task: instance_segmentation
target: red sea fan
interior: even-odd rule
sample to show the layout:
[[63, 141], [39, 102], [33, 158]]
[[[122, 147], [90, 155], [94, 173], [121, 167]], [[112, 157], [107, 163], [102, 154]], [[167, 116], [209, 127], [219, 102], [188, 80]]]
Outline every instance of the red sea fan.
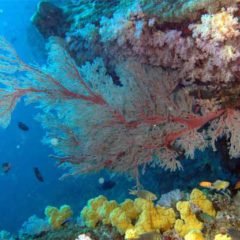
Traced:
[[98, 58], [92, 63], [87, 63], [80, 68], [77, 67], [74, 61], [69, 55], [59, 39], [51, 39], [49, 45], [49, 54], [48, 65], [44, 68], [28, 65], [20, 60], [14, 49], [2, 38], [0, 44], [0, 77], [2, 86], [1, 91], [0, 105], [1, 125], [7, 126], [12, 112], [18, 100], [24, 96], [27, 103], [36, 102], [42, 110], [38, 117], [47, 132], [44, 142], [52, 145], [60, 164], [70, 166], [70, 175], [99, 170], [105, 168], [119, 172], [134, 172], [139, 165], [161, 166], [166, 169], [175, 170], [182, 167], [177, 158], [182, 154], [192, 157], [196, 148], [203, 150], [208, 144], [209, 133], [216, 135], [215, 139], [223, 133], [204, 131], [204, 126], [219, 118], [225, 114], [226, 110], [222, 109], [209, 111], [203, 103], [196, 112], [197, 100], [186, 87], [178, 87], [179, 81], [178, 71], [163, 69], [135, 62], [129, 58], [126, 62], [118, 64], [115, 70], [123, 86], [116, 85], [108, 74], [102, 59]]

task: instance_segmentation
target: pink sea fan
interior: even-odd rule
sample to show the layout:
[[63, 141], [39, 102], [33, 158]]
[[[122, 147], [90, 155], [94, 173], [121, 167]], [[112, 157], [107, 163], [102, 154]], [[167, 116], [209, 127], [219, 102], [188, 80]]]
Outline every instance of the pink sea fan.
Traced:
[[[159, 68], [139, 63], [130, 58], [126, 61], [120, 63], [115, 67], [115, 71], [121, 82], [121, 86], [114, 84], [113, 79], [108, 74], [103, 60], [97, 57], [93, 63], [87, 63], [79, 68], [66, 51], [62, 42], [58, 39], [50, 39], [48, 65], [42, 69], [22, 62], [16, 53], [5, 40], [1, 39], [0, 50], [6, 54], [0, 56], [0, 78], [3, 86], [1, 90], [0, 109], [2, 125], [6, 126], [10, 118], [11, 112], [19, 99], [24, 96], [27, 103], [37, 102], [43, 111], [37, 116], [47, 131], [45, 143], [52, 143], [51, 139], [57, 139], [56, 144], [52, 145], [60, 165], [70, 167], [70, 175], [99, 170], [105, 168], [119, 172], [136, 172], [139, 165], [145, 165], [160, 166], [166, 169], [175, 170], [182, 167], [177, 157], [182, 154], [192, 157], [196, 148], [203, 150], [208, 143], [206, 135], [208, 132], [202, 130], [204, 126], [225, 114], [225, 109], [217, 109], [206, 111], [200, 107], [200, 111], [195, 109], [198, 102], [186, 87], [179, 87], [179, 71]], [[217, 138], [219, 134], [215, 133]]]

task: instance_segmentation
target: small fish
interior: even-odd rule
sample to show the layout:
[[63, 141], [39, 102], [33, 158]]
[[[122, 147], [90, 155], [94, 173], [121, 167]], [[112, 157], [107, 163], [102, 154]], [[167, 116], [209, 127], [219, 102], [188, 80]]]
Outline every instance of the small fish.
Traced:
[[202, 187], [203, 187], [211, 189], [218, 191], [224, 190], [228, 188], [230, 184], [228, 181], [218, 180], [214, 181], [216, 182], [210, 183], [212, 182], [203, 181], [198, 184]]
[[240, 188], [240, 180], [238, 180], [235, 185], [234, 188], [235, 190], [239, 190]]
[[2, 172], [4, 173], [8, 173], [11, 169], [12, 167], [10, 163], [9, 162], [5, 162], [3, 163], [2, 164]]
[[73, 218], [69, 217], [71, 218], [68, 218], [61, 223], [61, 226], [64, 226], [69, 223], [73, 221]]
[[38, 181], [43, 182], [44, 182], [44, 179], [40, 171], [37, 167], [35, 167], [33, 168], [34, 172], [34, 173]]
[[129, 193], [130, 195], [134, 195], [140, 198], [142, 198], [146, 200], [153, 201], [155, 201], [157, 198], [157, 196], [153, 193], [149, 191], [145, 190], [131, 190], [130, 188]]
[[212, 188], [213, 186], [213, 190], [214, 189], [218, 191], [227, 189], [229, 186], [231, 184], [227, 181], [220, 180], [216, 180], [213, 184]]
[[198, 219], [206, 224], [213, 224], [215, 220], [215, 218], [205, 213], [201, 212], [195, 214]]
[[227, 232], [229, 236], [230, 236], [232, 240], [239, 240], [240, 238], [240, 231], [232, 228], [229, 228]]
[[142, 240], [161, 240], [162, 238], [161, 239], [161, 234], [156, 232], [149, 232], [147, 233], [141, 234], [139, 239]]
[[199, 186], [207, 188], [211, 188], [212, 187], [212, 183], [207, 181], [201, 181], [199, 184]]
[[111, 180], [106, 180], [101, 184], [99, 184], [100, 189], [103, 190], [108, 190], [113, 188], [116, 184], [117, 183]]
[[22, 122], [18, 122], [18, 125], [19, 129], [20, 129], [24, 131], [29, 131], [29, 127], [24, 123]]
[[154, 231], [152, 232], [148, 232], [141, 234], [139, 237], [135, 238], [131, 238], [127, 240], [161, 240], [162, 238], [160, 233]]

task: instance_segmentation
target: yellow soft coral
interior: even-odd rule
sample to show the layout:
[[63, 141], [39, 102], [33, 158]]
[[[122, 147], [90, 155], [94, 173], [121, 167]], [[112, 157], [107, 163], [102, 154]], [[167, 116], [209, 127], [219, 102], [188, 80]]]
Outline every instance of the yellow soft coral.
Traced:
[[125, 233], [127, 229], [133, 228], [133, 226], [131, 222], [131, 220], [127, 215], [125, 211], [119, 207], [117, 208], [115, 208], [110, 214], [109, 218], [112, 226], [116, 227], [120, 234], [124, 234]]
[[139, 214], [138, 210], [136, 208], [134, 203], [136, 203], [130, 199], [126, 199], [123, 203], [120, 204], [121, 209], [123, 209], [126, 213], [126, 214], [130, 219], [134, 220], [138, 218]]
[[198, 231], [190, 231], [189, 233], [185, 235], [184, 240], [205, 240], [205, 238], [203, 236], [202, 232]]
[[215, 240], [231, 240], [233, 239], [229, 236], [225, 234], [217, 234], [214, 239]]
[[139, 234], [138, 234], [136, 229], [134, 228], [129, 228], [131, 229], [127, 229], [125, 233], [125, 238], [126, 240], [131, 239], [138, 239], [139, 238]]
[[136, 208], [140, 211], [141, 211], [138, 219], [134, 227], [134, 228], [139, 235], [147, 232], [156, 231], [166, 231], [172, 228], [175, 222], [175, 213], [173, 209], [169, 208], [160, 207], [160, 206], [155, 207], [153, 203], [153, 202], [146, 200], [138, 198], [136, 198], [134, 203]]
[[205, 213], [215, 218], [216, 212], [211, 201], [207, 199], [206, 195], [201, 191], [199, 189], [195, 188], [196, 189], [193, 189], [190, 195], [190, 202], [197, 206], [198, 207]]
[[120, 207], [116, 201], [108, 201], [106, 197], [105, 197], [101, 195], [97, 197], [89, 200], [87, 206], [83, 208], [81, 212], [81, 216], [85, 222], [86, 226], [94, 228], [98, 222], [102, 222], [104, 224], [110, 224], [115, 227], [116, 227], [118, 231], [122, 234], [124, 234], [126, 230], [133, 227], [131, 220], [131, 219], [137, 214], [136, 209], [134, 214], [134, 211], [132, 208], [127, 210], [127, 206], [132, 207], [134, 207], [133, 202], [131, 204], [130, 200], [122, 204]]
[[86, 226], [91, 227], [95, 227], [97, 223], [101, 220], [101, 217], [98, 211], [99, 208], [103, 206], [103, 204], [107, 202], [108, 201], [107, 198], [101, 195], [97, 197], [89, 200], [87, 206], [85, 206], [81, 212], [81, 216], [84, 221], [86, 225]]
[[176, 206], [177, 210], [180, 212], [181, 218], [182, 219], [177, 219], [174, 226], [175, 230], [183, 237], [184, 236], [188, 233], [193, 230], [197, 231], [201, 231], [203, 227], [203, 223], [198, 220], [195, 215], [195, 214], [192, 213], [190, 203], [189, 201], [179, 201]]
[[162, 231], [163, 232], [168, 230], [172, 228], [174, 225], [176, 218], [174, 210], [171, 208], [167, 208], [158, 206], [156, 207], [157, 213], [157, 219], [153, 219], [154, 223], [153, 225], [155, 229], [158, 229]]
[[50, 223], [53, 228], [53, 229], [57, 229], [61, 227], [64, 222], [71, 217], [72, 217], [73, 213], [69, 205], [64, 205], [59, 208], [61, 209], [57, 209], [56, 207], [51, 206], [47, 206], [45, 209], [45, 214], [48, 218], [49, 223]]
[[111, 213], [114, 209], [118, 207], [118, 203], [115, 201], [105, 201], [102, 206], [98, 207], [97, 212], [100, 217], [100, 218], [104, 225], [105, 224], [110, 224], [110, 219], [109, 217]]
[[123, 203], [119, 204], [115, 201], [108, 201], [103, 195], [88, 201], [88, 205], [81, 210], [81, 215], [86, 225], [90, 227], [94, 228], [98, 222], [102, 222], [104, 224], [110, 224], [115, 227], [116, 227], [120, 234], [125, 234], [126, 239], [129, 238], [133, 238], [132, 236], [136, 237], [144, 233], [154, 231], [166, 231], [172, 228], [175, 222], [175, 213], [173, 209], [169, 208], [160, 207], [160, 206], [155, 207], [152, 201], [146, 200], [141, 198], [137, 198], [133, 201], [127, 198]]

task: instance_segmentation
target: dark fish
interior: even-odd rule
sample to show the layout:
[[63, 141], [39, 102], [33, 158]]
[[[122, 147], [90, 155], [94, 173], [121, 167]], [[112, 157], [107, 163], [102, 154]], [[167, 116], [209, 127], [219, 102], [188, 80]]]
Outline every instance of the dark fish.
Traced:
[[141, 234], [139, 240], [161, 240], [162, 238], [160, 233], [154, 232], [149, 232], [147, 233]]
[[229, 228], [227, 232], [229, 236], [230, 236], [232, 240], [239, 240], [240, 238], [240, 231], [232, 228]]
[[7, 162], [3, 162], [5, 163], [2, 163], [2, 170], [4, 173], [8, 173], [11, 169], [11, 164]]
[[103, 190], [108, 190], [113, 188], [116, 184], [117, 183], [111, 180], [106, 180], [101, 184], [100, 185], [100, 189]]
[[64, 226], [69, 223], [73, 221], [73, 218], [68, 218], [62, 222], [61, 225], [62, 226]]
[[44, 182], [44, 179], [40, 171], [37, 167], [35, 167], [33, 168], [34, 172], [34, 173], [38, 181], [43, 182]]
[[30, 130], [29, 129], [29, 128], [26, 124], [22, 122], [18, 122], [18, 126], [21, 130], [26, 131]]

